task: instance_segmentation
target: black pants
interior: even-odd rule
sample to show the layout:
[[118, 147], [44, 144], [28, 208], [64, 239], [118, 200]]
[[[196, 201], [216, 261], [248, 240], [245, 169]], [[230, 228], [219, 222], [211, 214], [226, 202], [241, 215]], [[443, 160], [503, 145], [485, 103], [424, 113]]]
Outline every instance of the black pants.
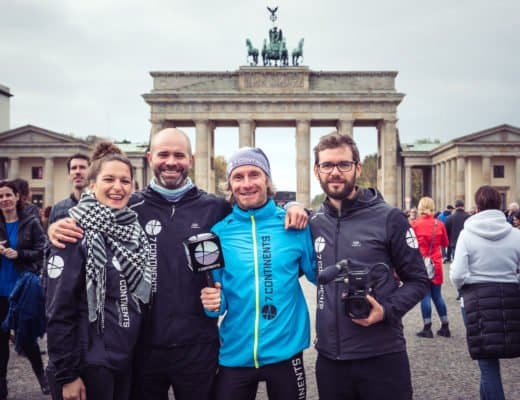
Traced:
[[258, 368], [250, 367], [226, 367], [220, 366], [217, 377], [216, 392], [216, 400], [254, 400], [257, 393], [258, 384], [261, 380], [266, 382], [268, 397], [271, 400], [302, 400], [306, 398], [306, 383], [302, 352], [288, 360], [273, 364], [262, 366]]
[[362, 360], [331, 360], [319, 355], [316, 364], [316, 371], [317, 383], [320, 400], [371, 400], [375, 399], [396, 400], [412, 400], [412, 388], [408, 356], [406, 352], [399, 352]]
[[209, 400], [213, 398], [214, 382], [218, 364], [218, 341], [217, 342], [188, 345], [169, 348], [139, 348], [135, 363], [132, 393], [132, 400], [168, 400], [168, 391], [172, 386], [176, 400]]
[[[131, 369], [125, 372], [117, 373], [107, 368], [98, 366], [88, 366], [81, 371], [81, 378], [86, 388], [87, 399], [104, 400], [127, 400], [130, 398], [131, 384]], [[62, 393], [62, 386], [56, 383], [54, 376], [54, 369], [51, 367], [47, 369], [52, 398], [54, 400], [63, 400]]]
[[[29, 345], [22, 347], [22, 351], [29, 360], [31, 364], [32, 368], [36, 375], [41, 375], [43, 372], [43, 364], [39, 346], [36, 340]], [[9, 359], [9, 342], [10, 332], [0, 329], [0, 377], [5, 378], [7, 373], [7, 367]], [[0, 296], [0, 324], [2, 323], [7, 315], [9, 306], [8, 297]]]

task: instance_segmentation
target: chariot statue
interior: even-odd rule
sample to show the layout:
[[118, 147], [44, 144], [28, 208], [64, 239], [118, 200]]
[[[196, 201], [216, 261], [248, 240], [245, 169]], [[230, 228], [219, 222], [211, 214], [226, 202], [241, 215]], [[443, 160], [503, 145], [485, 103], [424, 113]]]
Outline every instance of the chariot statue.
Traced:
[[[270, 19], [273, 24], [272, 28], [268, 30], [268, 39], [264, 39], [261, 51], [254, 47], [250, 39], [246, 39], [247, 55], [247, 62], [252, 66], [258, 66], [258, 58], [261, 54], [263, 66], [289, 66], [289, 53], [287, 47], [286, 40], [281, 29], [279, 29], [276, 25], [278, 7], [266, 7], [270, 14]], [[299, 42], [298, 47], [293, 50], [291, 54], [293, 66], [298, 66], [303, 59], [303, 37]]]

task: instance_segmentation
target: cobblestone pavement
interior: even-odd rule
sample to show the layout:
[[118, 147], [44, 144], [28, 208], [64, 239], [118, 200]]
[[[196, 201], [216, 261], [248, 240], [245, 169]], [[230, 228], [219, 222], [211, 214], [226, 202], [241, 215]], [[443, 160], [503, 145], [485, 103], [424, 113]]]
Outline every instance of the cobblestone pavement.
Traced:
[[[448, 282], [443, 285], [443, 293], [448, 309], [452, 338], [445, 338], [437, 336], [433, 339], [418, 338], [414, 334], [422, 328], [421, 315], [418, 305], [404, 317], [404, 326], [411, 366], [415, 400], [471, 400], [478, 399], [479, 371], [477, 363], [470, 358], [467, 351], [464, 329], [454, 287]], [[37, 400], [50, 399], [50, 397], [42, 395], [28, 361], [12, 352], [8, 370], [9, 400]], [[506, 398], [511, 400], [520, 399], [520, 358], [501, 361], [501, 369]], [[305, 364], [308, 387], [308, 400], [318, 400], [314, 374], [316, 352], [312, 348], [305, 351]], [[315, 287], [302, 280], [311, 313], [312, 321], [315, 307]], [[259, 387], [257, 400], [267, 400], [264, 384]], [[433, 318], [435, 329], [441, 324], [434, 310]], [[449, 269], [445, 265], [445, 277]], [[44, 339], [41, 344], [43, 350], [45, 346]]]

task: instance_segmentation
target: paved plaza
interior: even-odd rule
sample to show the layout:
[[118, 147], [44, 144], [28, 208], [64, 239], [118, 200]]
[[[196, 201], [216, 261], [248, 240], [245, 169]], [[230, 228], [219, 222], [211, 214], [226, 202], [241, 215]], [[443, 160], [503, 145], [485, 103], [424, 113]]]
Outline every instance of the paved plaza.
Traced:
[[[478, 399], [479, 370], [476, 362], [470, 359], [466, 347], [465, 334], [454, 289], [450, 283], [446, 283], [443, 287], [443, 292], [448, 308], [452, 338], [436, 337], [432, 339], [417, 338], [414, 333], [422, 328], [420, 310], [417, 306], [405, 316], [404, 323], [411, 365], [415, 400], [471, 400]], [[37, 400], [50, 399], [50, 397], [42, 395], [30, 367], [28, 360], [17, 355], [12, 351], [8, 370], [9, 390], [9, 400]], [[506, 397], [511, 400], [520, 399], [520, 359], [502, 360], [502, 374]], [[312, 348], [305, 352], [306, 370], [308, 385], [308, 400], [314, 400], [318, 399], [314, 376], [315, 352]], [[315, 295], [314, 287], [304, 281], [304, 287], [313, 316]], [[261, 385], [257, 400], [266, 400], [265, 388]], [[439, 324], [437, 317], [434, 313], [435, 330]], [[45, 348], [45, 341], [42, 341], [42, 348]], [[445, 265], [445, 275], [449, 267]]]

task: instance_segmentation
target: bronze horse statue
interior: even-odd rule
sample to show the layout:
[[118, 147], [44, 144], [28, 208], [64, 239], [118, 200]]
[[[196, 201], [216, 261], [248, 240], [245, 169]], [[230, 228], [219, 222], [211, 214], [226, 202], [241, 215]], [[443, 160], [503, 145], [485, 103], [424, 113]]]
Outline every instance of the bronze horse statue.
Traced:
[[271, 62], [274, 61], [274, 65], [277, 66], [280, 60], [280, 66], [288, 66], [288, 51], [286, 45], [285, 39], [277, 42], [271, 42], [268, 46], [265, 38], [263, 46], [261, 53], [264, 66], [271, 65]]
[[299, 61], [300, 57], [302, 62], [303, 60], [303, 50], [304, 38], [301, 38], [298, 44], [298, 48], [293, 49], [291, 56], [292, 54], [292, 64], [293, 66], [297, 66], [299, 65]]
[[246, 44], [248, 53], [247, 57], [248, 63], [250, 57], [252, 58], [252, 62], [250, 62], [251, 67], [252, 66], [257, 66], [259, 53], [258, 49], [253, 47], [252, 43], [251, 43], [250, 39], [246, 39]]

